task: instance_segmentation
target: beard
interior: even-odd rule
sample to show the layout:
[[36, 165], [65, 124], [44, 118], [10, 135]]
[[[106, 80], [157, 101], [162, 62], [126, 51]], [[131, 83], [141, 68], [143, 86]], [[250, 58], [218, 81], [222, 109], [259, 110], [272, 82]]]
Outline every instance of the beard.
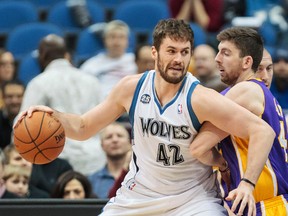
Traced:
[[[168, 68], [172, 67], [171, 66], [171, 64], [168, 64], [165, 69], [165, 67], [162, 63], [161, 59], [158, 53], [157, 67], [159, 71], [162, 78], [167, 82], [173, 84], [177, 84], [181, 82], [184, 78], [186, 75], [189, 65], [187, 65], [187, 67], [182, 69], [181, 74], [182, 75], [177, 77], [175, 76], [169, 76], [168, 72]], [[173, 65], [176, 66], [178, 65]]]

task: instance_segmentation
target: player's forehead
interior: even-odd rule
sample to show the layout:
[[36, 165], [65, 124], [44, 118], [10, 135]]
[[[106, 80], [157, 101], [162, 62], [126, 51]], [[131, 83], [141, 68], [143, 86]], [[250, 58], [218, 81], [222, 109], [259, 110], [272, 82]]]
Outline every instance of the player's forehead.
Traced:
[[162, 40], [162, 42], [160, 48], [161, 49], [173, 48], [178, 49], [191, 49], [191, 46], [190, 41], [185, 40], [178, 38], [178, 39], [167, 36]]
[[267, 67], [272, 65], [272, 63], [273, 65], [272, 60], [266, 59], [262, 59], [261, 64], [260, 62], [259, 67]]
[[224, 51], [233, 52], [233, 53], [235, 52], [239, 53], [237, 52], [241, 52], [240, 51], [237, 47], [235, 43], [232, 41], [226, 40], [224, 40], [220, 42], [218, 46], [218, 50], [220, 51]]
[[270, 54], [265, 54], [264, 52], [262, 59], [261, 63], [262, 62], [272, 62], [272, 58], [271, 58]]
[[259, 66], [266, 67], [273, 64], [271, 56], [268, 54], [269, 55], [264, 55], [263, 53], [263, 57], [261, 61]]

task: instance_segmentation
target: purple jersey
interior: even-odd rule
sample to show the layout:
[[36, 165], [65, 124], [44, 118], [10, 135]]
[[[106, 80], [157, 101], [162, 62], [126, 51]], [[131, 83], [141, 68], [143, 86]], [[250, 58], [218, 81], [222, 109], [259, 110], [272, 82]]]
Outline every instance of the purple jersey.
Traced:
[[[257, 183], [253, 194], [256, 202], [259, 202], [257, 207], [258, 211], [257, 215], [263, 215], [259, 212], [264, 204], [263, 200], [273, 199], [277, 196], [287, 204], [288, 192], [288, 169], [287, 146], [287, 128], [285, 118], [281, 107], [268, 88], [261, 81], [254, 79], [248, 81], [257, 83], [262, 89], [264, 95], [265, 101], [263, 108], [263, 112], [260, 117], [265, 121], [273, 128], [276, 135], [274, 142], [267, 161]], [[230, 136], [221, 141], [220, 148], [224, 157], [228, 162], [231, 173], [231, 190], [236, 189], [246, 169], [248, 150], [248, 141], [234, 136]], [[224, 183], [222, 185], [226, 197], [228, 192]], [[221, 93], [225, 95], [231, 88], [227, 88]], [[259, 149], [259, 154], [261, 154], [261, 149]]]

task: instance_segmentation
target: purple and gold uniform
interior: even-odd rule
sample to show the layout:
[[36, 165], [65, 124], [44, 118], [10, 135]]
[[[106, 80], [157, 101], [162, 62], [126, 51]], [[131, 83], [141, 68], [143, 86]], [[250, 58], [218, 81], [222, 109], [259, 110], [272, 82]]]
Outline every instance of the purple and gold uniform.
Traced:
[[[288, 196], [288, 173], [287, 142], [288, 138], [285, 119], [282, 109], [277, 101], [263, 82], [254, 79], [249, 81], [257, 83], [262, 89], [265, 99], [263, 106], [263, 111], [260, 117], [268, 123], [273, 128], [276, 135], [274, 142], [267, 161], [255, 187], [253, 194], [256, 202], [257, 212], [257, 216], [284, 216], [288, 215], [288, 208], [287, 204]], [[248, 150], [248, 140], [233, 136], [230, 136], [221, 141], [220, 148], [224, 157], [228, 162], [231, 173], [231, 190], [237, 188], [246, 169]], [[226, 197], [228, 192], [224, 182], [222, 185]], [[226, 94], [230, 88], [228, 88], [221, 93]], [[259, 154], [261, 154], [261, 149], [259, 149]]]

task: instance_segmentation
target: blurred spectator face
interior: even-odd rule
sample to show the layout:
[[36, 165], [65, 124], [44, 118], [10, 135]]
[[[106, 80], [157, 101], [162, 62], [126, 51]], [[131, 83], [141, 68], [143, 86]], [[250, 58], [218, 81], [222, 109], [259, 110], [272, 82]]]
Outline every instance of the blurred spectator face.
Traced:
[[255, 72], [255, 77], [261, 79], [265, 84], [268, 88], [270, 88], [273, 76], [273, 64], [271, 56], [266, 50], [264, 50], [263, 55], [262, 61], [261, 62], [256, 73]]
[[108, 158], [112, 160], [117, 160], [126, 157], [127, 152], [130, 151], [131, 147], [129, 136], [128, 132], [124, 126], [120, 125], [113, 124], [108, 126], [103, 130], [101, 137], [102, 142], [101, 143], [102, 147], [106, 154]]
[[10, 192], [14, 193], [21, 197], [23, 197], [27, 195], [28, 191], [28, 181], [29, 181], [27, 177], [26, 176], [18, 175], [12, 175], [12, 176], [8, 178], [5, 182], [6, 189]]
[[67, 183], [64, 189], [64, 193], [63, 198], [66, 199], [84, 199], [85, 197], [85, 192], [83, 186], [80, 181], [77, 180], [77, 179], [73, 179]]
[[0, 80], [1, 82], [11, 80], [13, 79], [15, 72], [15, 64], [13, 55], [9, 52], [4, 52], [0, 57]]
[[20, 109], [23, 97], [24, 91], [24, 87], [20, 85], [14, 84], [8, 84], [7, 86], [6, 84], [3, 94], [3, 98], [5, 106], [9, 115], [11, 115], [16, 116], [18, 113]]
[[125, 31], [120, 27], [109, 31], [105, 36], [104, 42], [107, 49], [108, 55], [113, 58], [117, 58], [122, 56], [125, 53], [128, 46], [128, 35], [126, 31]]
[[215, 60], [216, 53], [213, 49], [213, 48], [207, 45], [200, 45], [196, 47], [194, 51], [194, 64], [195, 76], [199, 77], [200, 78], [207, 78], [213, 74], [217, 70], [217, 66]]
[[27, 161], [15, 150], [13, 150], [10, 152], [8, 164], [24, 167], [25, 167], [32, 171], [32, 163], [28, 161]]
[[281, 49], [276, 50], [276, 53], [274, 63], [274, 76], [280, 79], [284, 79], [288, 81], [288, 50], [279, 48]]
[[154, 69], [155, 63], [154, 59], [152, 58], [151, 51], [151, 46], [142, 46], [138, 51], [138, 56], [136, 60], [136, 62], [138, 69], [138, 73], [142, 73], [148, 70], [150, 70]]
[[280, 59], [282, 58], [278, 59], [274, 62], [274, 72], [275, 76], [277, 76], [279, 78], [284, 79], [288, 79], [288, 59]]

